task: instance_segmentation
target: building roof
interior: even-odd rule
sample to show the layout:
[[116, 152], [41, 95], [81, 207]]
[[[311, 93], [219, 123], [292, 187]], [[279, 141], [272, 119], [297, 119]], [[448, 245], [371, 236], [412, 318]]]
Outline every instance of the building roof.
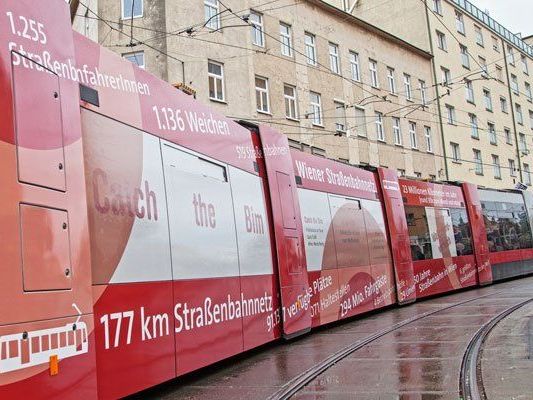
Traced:
[[504, 39], [518, 48], [533, 58], [533, 46], [528, 44], [523, 40], [528, 38], [523, 38], [513, 33], [477, 7], [467, 0], [447, 0], [451, 3], [460, 8]]

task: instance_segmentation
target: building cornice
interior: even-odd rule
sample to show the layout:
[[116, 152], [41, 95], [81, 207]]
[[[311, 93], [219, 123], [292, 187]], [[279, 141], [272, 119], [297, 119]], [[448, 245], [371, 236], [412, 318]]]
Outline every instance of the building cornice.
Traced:
[[429, 52], [418, 47], [367, 22], [362, 20], [355, 16], [323, 0], [305, 0], [307, 3], [315, 5], [332, 14], [341, 17], [345, 20], [373, 33], [390, 42], [398, 45], [427, 59], [432, 59], [433, 55]]

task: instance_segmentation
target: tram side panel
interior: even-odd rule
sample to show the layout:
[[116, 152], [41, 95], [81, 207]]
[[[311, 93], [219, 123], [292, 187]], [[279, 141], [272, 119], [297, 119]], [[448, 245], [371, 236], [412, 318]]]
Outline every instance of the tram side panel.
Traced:
[[518, 276], [529, 274], [533, 272], [533, 247], [530, 218], [522, 192], [501, 191], [484, 189], [479, 190], [490, 256], [490, 260], [493, 279], [496, 281]]
[[309, 292], [313, 327], [325, 324], [386, 306], [395, 302], [395, 286], [392, 259], [390, 254], [383, 212], [375, 175], [370, 172], [293, 150], [291, 154], [298, 184], [298, 195], [302, 218], [306, 256], [306, 261], [310, 284]]
[[279, 337], [279, 321], [276, 278], [274, 273], [266, 205], [261, 179], [255, 168], [254, 148], [249, 131], [200, 104], [193, 99], [105, 49], [76, 34], [79, 69], [88, 71], [89, 96], [82, 96], [82, 107], [92, 252], [99, 394], [101, 398], [121, 397], [215, 362]]
[[2, 257], [0, 287], [0, 398], [96, 398], [95, 345], [89, 333], [93, 328], [90, 265], [81, 135], [78, 106], [78, 84], [62, 75], [60, 66], [75, 62], [68, 6], [64, 1], [35, 2], [23, 1], [1, 1], [0, 6], [0, 137], [0, 181], [2, 185], [2, 206], [0, 210], [0, 253]]
[[417, 298], [433, 295], [472, 286], [477, 284], [477, 271], [469, 219], [465, 201], [461, 187], [400, 179], [400, 188], [403, 198], [413, 261]]

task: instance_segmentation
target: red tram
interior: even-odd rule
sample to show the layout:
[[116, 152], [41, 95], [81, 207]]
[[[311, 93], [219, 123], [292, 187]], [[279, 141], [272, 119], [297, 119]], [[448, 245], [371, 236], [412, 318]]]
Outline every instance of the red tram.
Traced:
[[107, 50], [71, 31], [68, 9], [64, 1], [4, 0], [0, 5], [0, 175], [2, 185], [0, 215], [1, 256], [0, 303], [0, 398], [111, 398], [125, 396], [282, 337], [291, 338], [328, 323], [394, 304], [404, 304], [428, 296], [533, 272], [532, 218], [533, 198], [529, 193], [481, 190], [470, 184], [438, 184], [399, 179], [395, 171], [384, 169], [369, 171], [288, 149], [287, 138], [266, 125], [250, 130], [220, 115]]

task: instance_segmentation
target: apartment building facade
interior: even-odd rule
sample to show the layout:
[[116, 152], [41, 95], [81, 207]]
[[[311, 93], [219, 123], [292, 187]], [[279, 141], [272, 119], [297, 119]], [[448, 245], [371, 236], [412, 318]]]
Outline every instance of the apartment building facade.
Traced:
[[256, 124], [265, 123], [288, 135], [291, 145], [312, 153], [356, 165], [384, 166], [397, 169], [400, 175], [437, 180], [446, 178], [437, 107], [433, 99], [437, 96], [429, 52], [421, 49], [321, 0], [290, 1], [238, 0], [188, 0], [179, 2], [162, 0], [99, 0], [91, 7], [81, 0], [74, 25], [87, 30], [97, 21], [98, 33], [93, 39], [172, 84], [194, 91], [197, 98], [231, 118]]
[[512, 33], [488, 15], [467, 0], [398, 0], [379, 3], [362, 0], [328, 0], [331, 4], [382, 28], [433, 54], [433, 71], [437, 87], [437, 108], [441, 125], [443, 148], [445, 155], [447, 179], [467, 181], [491, 187], [512, 188], [519, 182], [532, 185], [531, 170], [533, 166], [533, 77], [533, 56], [532, 37], [523, 38]]

